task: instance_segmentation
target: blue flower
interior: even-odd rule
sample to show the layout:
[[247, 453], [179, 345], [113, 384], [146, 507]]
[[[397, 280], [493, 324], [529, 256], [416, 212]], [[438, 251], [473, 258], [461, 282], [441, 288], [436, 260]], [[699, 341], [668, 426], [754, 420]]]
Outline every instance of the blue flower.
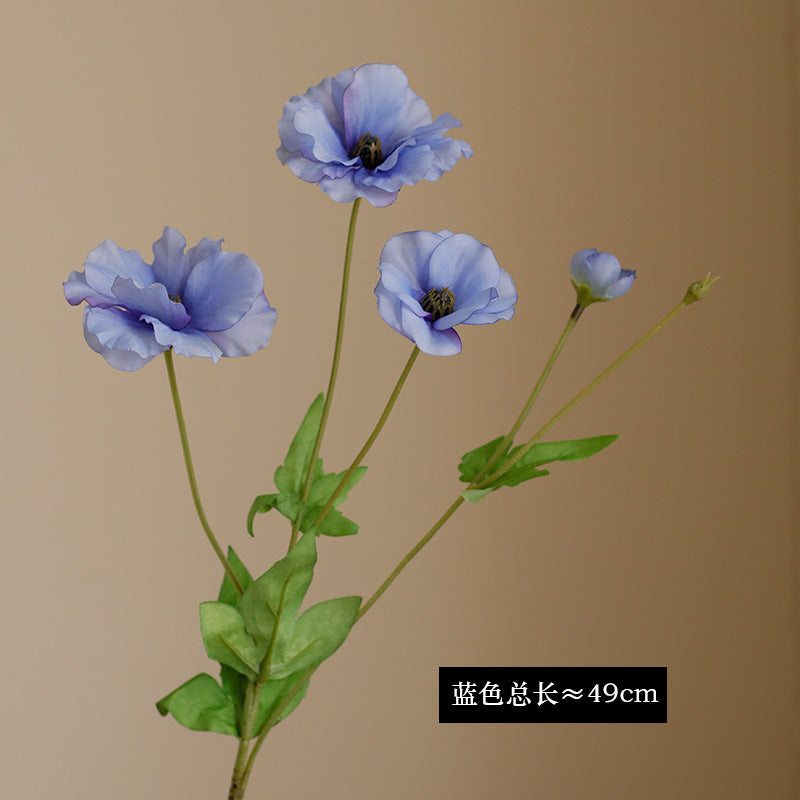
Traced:
[[451, 355], [461, 352], [461, 340], [454, 328], [457, 324], [486, 324], [513, 317], [517, 295], [511, 276], [500, 268], [491, 249], [470, 236], [445, 230], [437, 233], [421, 231], [405, 232], [392, 237], [383, 248], [380, 258], [380, 278], [375, 289], [379, 314], [388, 325], [414, 342], [424, 352], [435, 355]]
[[577, 252], [570, 261], [570, 275], [578, 296], [577, 303], [584, 307], [594, 302], [616, 299], [626, 293], [631, 287], [636, 275], [635, 271], [622, 269], [616, 257], [609, 253], [600, 252], [595, 249], [585, 249]]
[[171, 346], [178, 355], [210, 357], [215, 362], [222, 356], [250, 355], [267, 344], [278, 314], [269, 304], [263, 292], [263, 278], [259, 267], [245, 255], [221, 251], [221, 242], [205, 238], [185, 253], [186, 239], [172, 227], [165, 227], [162, 236], [153, 246], [154, 262], [147, 265], [138, 252], [123, 250], [108, 239], [89, 254], [84, 264], [85, 272], [73, 271], [63, 285], [66, 298], [71, 305], [88, 302], [84, 314], [84, 333], [87, 343], [117, 369], [135, 371]]
[[383, 207], [393, 203], [402, 185], [412, 185], [423, 179], [434, 181], [454, 166], [461, 156], [470, 157], [473, 153], [468, 144], [442, 135], [451, 127], [460, 127], [461, 123], [450, 114], [443, 114], [434, 121], [427, 104], [410, 89], [406, 75], [395, 65], [369, 64], [343, 71], [334, 78], [327, 78], [301, 96], [295, 96], [286, 104], [278, 127], [281, 143], [277, 155], [282, 164], [288, 165], [295, 175], [308, 182], [316, 183], [337, 202], [348, 202], [363, 196], [374, 206]]

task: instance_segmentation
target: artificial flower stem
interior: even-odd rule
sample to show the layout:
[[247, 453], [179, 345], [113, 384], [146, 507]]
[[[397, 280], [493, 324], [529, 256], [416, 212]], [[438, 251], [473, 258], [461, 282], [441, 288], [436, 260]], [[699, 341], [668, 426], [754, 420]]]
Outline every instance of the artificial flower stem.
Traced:
[[520, 449], [514, 456], [506, 462], [493, 474], [479, 483], [475, 479], [469, 488], [481, 489], [490, 485], [515, 465], [547, 431], [560, 421], [570, 410], [582, 400], [611, 374], [616, 369], [636, 352], [672, 320], [688, 303], [685, 298], [657, 324], [605, 369], [547, 422]]
[[407, 565], [432, 538], [464, 502], [464, 498], [460, 495], [443, 514], [431, 528], [398, 564], [392, 572], [371, 597], [361, 607], [356, 617], [356, 622], [370, 609]]
[[359, 466], [381, 432], [391, 412], [409, 374], [420, 352], [420, 348], [415, 345], [376, 425], [342, 479], [337, 486], [324, 507], [315, 520], [314, 525], [319, 526], [325, 517], [334, 505], [337, 499], [347, 485], [355, 471]]
[[248, 681], [244, 700], [241, 724], [241, 734], [229, 790], [228, 800], [240, 800], [243, 796], [246, 783], [245, 772], [248, 760], [248, 752], [252, 731], [252, 726], [258, 707], [260, 688], [256, 681]]
[[554, 365], [567, 339], [577, 323], [580, 314], [575, 315], [578, 308], [583, 309], [581, 305], [576, 305], [544, 368], [527, 401], [511, 429], [497, 448], [490, 459], [482, 468], [473, 480], [473, 484], [477, 483], [490, 471], [492, 467], [507, 450], [527, 417]]
[[210, 543], [237, 593], [241, 596], [244, 592], [241, 585], [210, 527], [201, 502], [193, 465], [176, 377], [173, 360], [172, 349], [168, 348], [164, 353], [171, 392], [175, 410], [186, 468], [192, 496], [201, 525]]
[[[361, 198], [359, 197], [353, 201], [346, 246], [335, 344], [328, 385], [325, 395], [323, 408], [319, 428], [310, 460], [301, 495], [301, 501], [304, 503], [308, 496], [327, 421], [329, 415], [338, 372], [343, 336], [350, 271], [357, 219]], [[302, 511], [293, 525], [289, 549], [296, 543], [302, 518]]]

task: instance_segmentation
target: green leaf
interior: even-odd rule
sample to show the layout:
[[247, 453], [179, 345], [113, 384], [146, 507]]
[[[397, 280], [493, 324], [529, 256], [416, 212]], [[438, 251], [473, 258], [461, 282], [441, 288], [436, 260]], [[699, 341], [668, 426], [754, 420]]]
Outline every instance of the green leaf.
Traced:
[[[243, 616], [236, 608], [224, 602], [211, 601], [200, 604], [200, 612], [201, 632], [208, 655], [213, 659], [229, 666], [251, 679], [256, 679], [260, 664], [265, 652], [247, 632]], [[240, 606], [244, 599], [240, 600]]]
[[278, 496], [277, 494], [267, 494], [256, 497], [252, 504], [247, 517], [247, 530], [250, 535], [254, 537], [253, 526], [253, 522], [257, 513], [266, 513], [275, 506]]
[[[323, 396], [321, 392], [312, 403], [291, 443], [282, 467], [278, 467], [275, 474], [275, 484], [281, 492], [287, 492], [299, 495], [303, 486], [321, 421], [323, 406]], [[315, 474], [318, 468], [321, 473], [321, 463], [315, 464]]]
[[[501, 436], [467, 453], [463, 456], [459, 465], [460, 474], [460, 480], [469, 483], [475, 478], [494, 453], [497, 448], [503, 440], [504, 437]], [[501, 464], [502, 460], [498, 459], [496, 466]]]
[[361, 605], [361, 597], [351, 596], [328, 600], [313, 606], [303, 613], [297, 621], [290, 640], [280, 655], [281, 661], [275, 663], [270, 677], [277, 679], [319, 664], [331, 655], [343, 643], [354, 623]]
[[[278, 706], [303, 678], [305, 672], [296, 672], [285, 678], [273, 680], [269, 680], [262, 686], [259, 698], [259, 705], [255, 718], [253, 728], [253, 736], [257, 736], [261, 731], [265, 723]], [[306, 679], [303, 685], [281, 711], [274, 724], [276, 724], [286, 718], [299, 704], [305, 696], [310, 679]]]
[[[346, 517], [339, 511], [335, 509], [331, 509], [326, 515], [318, 529], [318, 533], [329, 536], [346, 536], [358, 534], [359, 527], [356, 523]], [[320, 508], [314, 513], [308, 512], [313, 521], [322, 509]]]
[[240, 723], [242, 716], [246, 691], [249, 682], [247, 677], [225, 664], [220, 664], [220, 680], [222, 687], [226, 694], [233, 702], [236, 712], [237, 725]]
[[207, 731], [236, 736], [239, 736], [235, 707], [233, 701], [210, 675], [203, 673], [194, 677], [155, 704], [162, 717], [169, 713], [183, 726], [196, 731]]
[[[232, 547], [228, 547], [228, 560], [237, 579], [243, 591], [247, 589], [253, 581], [252, 577], [246, 567], [235, 552]], [[240, 597], [227, 574], [225, 573], [219, 593], [218, 600], [233, 606], [237, 608]]]
[[277, 562], [263, 575], [253, 582], [240, 600], [239, 607], [248, 631], [256, 642], [263, 657], [269, 649], [275, 650], [283, 639], [288, 637], [313, 576], [313, 570], [317, 555], [314, 535], [303, 535], [285, 557]]
[[[348, 470], [337, 473], [329, 473], [315, 479], [311, 485], [307, 501], [308, 507], [317, 506], [324, 507], [339, 484], [345, 476]], [[333, 507], [334, 509], [345, 500], [349, 492], [360, 480], [367, 471], [367, 466], [360, 466], [355, 469], [343, 489], [334, 502]]]
[[[549, 471], [538, 469], [542, 465], [558, 461], [575, 461], [587, 458], [601, 451], [617, 439], [617, 435], [606, 435], [573, 440], [539, 443], [534, 444], [516, 464], [486, 487], [465, 490], [462, 495], [467, 502], [477, 503], [489, 493], [503, 486], [514, 486], [531, 479], [548, 475]], [[462, 481], [471, 482], [478, 474], [502, 439], [497, 439], [465, 454], [459, 466]], [[524, 446], [520, 445], [512, 449], [494, 464], [491, 471], [495, 472], [516, 455]]]

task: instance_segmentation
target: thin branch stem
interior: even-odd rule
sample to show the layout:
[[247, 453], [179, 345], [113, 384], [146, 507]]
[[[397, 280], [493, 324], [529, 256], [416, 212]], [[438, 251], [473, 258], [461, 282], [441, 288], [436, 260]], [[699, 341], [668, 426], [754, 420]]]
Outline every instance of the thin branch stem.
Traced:
[[419, 348], [415, 345], [403, 369], [381, 415], [378, 420], [370, 435], [324, 507], [315, 520], [314, 525], [318, 527], [335, 503], [335, 502], [347, 485], [353, 474], [361, 463], [382, 430], [391, 412], [409, 374], [420, 352]]
[[243, 592], [242, 587], [209, 524], [202, 505], [195, 475], [181, 402], [178, 390], [173, 360], [172, 349], [168, 348], [164, 353], [171, 393], [175, 410], [186, 468], [192, 496], [197, 514], [203, 529], [210, 543], [237, 593], [241, 596]]
[[[319, 428], [310, 460], [301, 495], [301, 504], [307, 499], [331, 406], [338, 373], [343, 337], [350, 272], [357, 219], [361, 198], [359, 197], [354, 200], [352, 207], [346, 246], [335, 344], [328, 385], [325, 395], [323, 409]], [[292, 527], [289, 549], [296, 543], [302, 518], [302, 511]]]

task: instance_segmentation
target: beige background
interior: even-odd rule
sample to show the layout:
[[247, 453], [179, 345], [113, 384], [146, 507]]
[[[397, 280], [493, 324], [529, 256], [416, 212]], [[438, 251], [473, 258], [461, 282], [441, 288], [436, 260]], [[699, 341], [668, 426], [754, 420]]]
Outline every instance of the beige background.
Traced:
[[[405, 189], [391, 208], [362, 210], [340, 384], [324, 449], [327, 466], [344, 469], [365, 437], [407, 356], [410, 344], [384, 326], [373, 308], [377, 252], [390, 235], [414, 228], [463, 230], [490, 244], [516, 282], [521, 297], [512, 322], [463, 330], [464, 353], [456, 358], [421, 357], [347, 509], [363, 528], [358, 538], [320, 541], [320, 561], [311, 599], [371, 591], [456, 494], [459, 454], [504, 430], [516, 414], [573, 305], [566, 264], [576, 248], [597, 247], [614, 252], [640, 275], [629, 296], [586, 313], [547, 386], [528, 433], [679, 300], [687, 284], [709, 270], [724, 275], [708, 300], [691, 308], [554, 431], [555, 438], [615, 432], [623, 436], [609, 451], [584, 464], [554, 466], [551, 477], [462, 509], [315, 679], [304, 705], [270, 735], [248, 792], [255, 798], [527, 798], [613, 800], [797, 798], [798, 784], [797, 401], [798, 183], [797, 4], [785, 2], [492, 2], [440, 0], [388, 4], [161, 0], [66, 2], [11, 0], [2, 8], [0, 170], [4, 304], [0, 727], [0, 795], [21, 798], [223, 798], [232, 766], [234, 740], [185, 730], [157, 715], [152, 703], [194, 673], [211, 669], [198, 632], [197, 603], [215, 596], [220, 574], [192, 512], [162, 363], [131, 375], [113, 371], [82, 342], [79, 311], [66, 305], [59, 284], [104, 237], [145, 253], [167, 223], [193, 242], [207, 234], [258, 260], [279, 319], [271, 345], [250, 359], [177, 361], [202, 492], [214, 527], [257, 570], [283, 554], [287, 533], [280, 516], [261, 518], [253, 541], [243, 531], [252, 496], [271, 489], [273, 473], [305, 408], [327, 379], [348, 210], [278, 165], [276, 122], [288, 97], [349, 66], [379, 60], [399, 64], [434, 111], [456, 114], [476, 154], [437, 182]], [[440, 726], [437, 722], [437, 666], [456, 665], [667, 665], [670, 678], [669, 725]]]

